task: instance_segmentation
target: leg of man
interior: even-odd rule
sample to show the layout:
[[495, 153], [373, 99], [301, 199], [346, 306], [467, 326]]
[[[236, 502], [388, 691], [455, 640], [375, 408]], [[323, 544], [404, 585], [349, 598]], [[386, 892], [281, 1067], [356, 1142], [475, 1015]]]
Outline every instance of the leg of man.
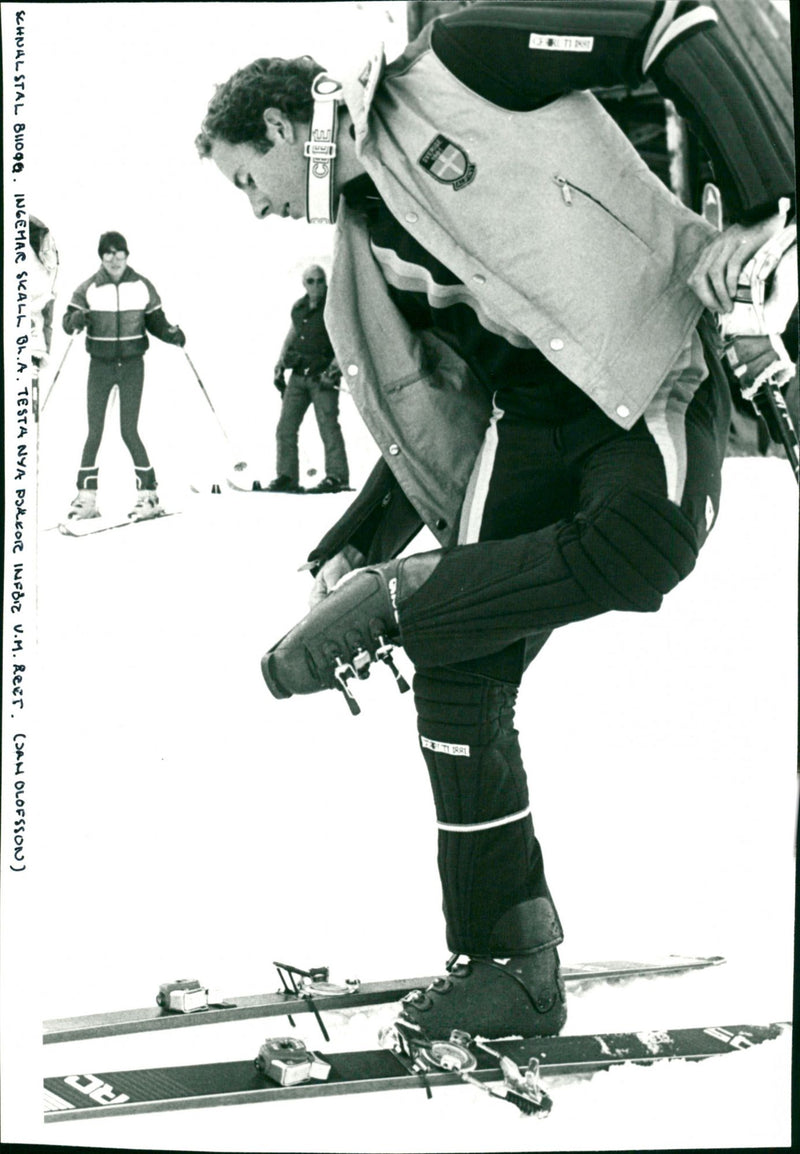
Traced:
[[323, 443], [325, 462], [325, 475], [337, 479], [345, 485], [349, 485], [349, 471], [344, 440], [339, 421], [339, 393], [336, 389], [324, 387], [316, 380], [311, 387], [311, 395], [320, 436]]
[[298, 437], [303, 418], [311, 402], [311, 395], [307, 380], [299, 373], [292, 371], [282, 399], [281, 412], [276, 431], [276, 446], [277, 450], [276, 475], [288, 477], [296, 485], [299, 481]]
[[[382, 638], [402, 644], [417, 669], [445, 666], [491, 655], [528, 636], [612, 610], [652, 611], [691, 570], [716, 515], [730, 412], [730, 393], [718, 361], [711, 355], [707, 367], [699, 337], [694, 333], [646, 413], [629, 432], [621, 429], [592, 404], [552, 429], [563, 467], [573, 469], [578, 492], [575, 509], [542, 528], [501, 539], [435, 550], [360, 569], [264, 655], [261, 667], [270, 690], [278, 698], [343, 685], [335, 662], [365, 646], [373, 654]], [[514, 409], [500, 442], [506, 444], [518, 424], [523, 444], [546, 424]], [[480, 474], [491, 453], [483, 452], [465, 498], [462, 525], [472, 526], [472, 508], [481, 498]], [[523, 470], [506, 485], [509, 508], [527, 503], [532, 491]], [[487, 448], [496, 430], [494, 424], [487, 432]], [[529, 447], [521, 461], [538, 455]]]
[[143, 392], [144, 372], [144, 362], [142, 357], [137, 357], [117, 362], [117, 381], [119, 386], [120, 406], [120, 430], [123, 441], [131, 455], [135, 469], [138, 491], [154, 491], [157, 486], [155, 473], [149, 459], [147, 451], [139, 435], [138, 424]]
[[[420, 743], [433, 791], [438, 828], [438, 861], [449, 950], [475, 959], [510, 958], [513, 980], [495, 968], [458, 971], [465, 979], [428, 992], [405, 1007], [405, 1017], [442, 1036], [461, 1019], [469, 1029], [494, 1035], [505, 1032], [556, 1033], [566, 1018], [556, 950], [563, 936], [545, 877], [542, 850], [533, 828], [527, 783], [514, 716], [518, 684], [524, 668], [545, 643], [550, 633], [545, 629], [528, 641], [520, 641], [497, 653], [462, 663], [416, 671], [414, 685]], [[475, 468], [461, 524], [461, 542], [497, 539], [534, 531], [574, 512], [578, 493], [575, 474], [563, 465], [554, 427], [506, 419], [497, 403]]]
[[597, 410], [557, 430], [564, 462], [578, 469], [579, 494], [576, 512], [543, 528], [505, 540], [467, 544], [445, 554], [419, 589], [397, 603], [403, 644], [417, 667], [439, 666], [492, 653], [532, 633], [581, 620], [609, 610], [655, 611], [664, 598], [691, 570], [716, 515], [731, 399], [717, 362], [710, 359], [708, 376], [697, 336], [641, 420], [626, 433]]
[[[526, 778], [513, 719], [516, 685], [523, 668], [545, 644], [550, 632], [544, 628], [532, 637], [489, 656], [450, 666], [417, 670], [414, 684], [420, 740], [433, 789], [439, 832], [439, 869], [443, 891], [448, 945], [452, 951], [480, 958], [505, 956], [527, 989], [537, 1014], [514, 986], [499, 980], [497, 966], [427, 993], [405, 1011], [422, 1028], [445, 1031], [461, 1016], [470, 1029], [501, 1029], [525, 1018], [537, 1031], [554, 1032], [563, 1024], [563, 988], [559, 983], [555, 948], [563, 937], [545, 878], [542, 854], [531, 819]], [[538, 428], [518, 419], [507, 420], [497, 404], [462, 517], [462, 531], [483, 540], [537, 532], [537, 521], [554, 516], [563, 522], [591, 503], [593, 492], [616, 488], [624, 476], [678, 501], [702, 542], [711, 526], [719, 495], [719, 469], [727, 425], [727, 396], [709, 379], [701, 387], [702, 365], [695, 345], [694, 372], [689, 362], [664, 388], [632, 434], [606, 428], [593, 412], [560, 427]]]

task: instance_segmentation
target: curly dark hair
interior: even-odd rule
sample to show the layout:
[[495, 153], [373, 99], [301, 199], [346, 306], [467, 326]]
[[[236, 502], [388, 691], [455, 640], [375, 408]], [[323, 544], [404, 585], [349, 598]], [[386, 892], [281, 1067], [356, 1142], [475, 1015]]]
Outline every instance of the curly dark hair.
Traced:
[[211, 100], [195, 144], [202, 158], [209, 156], [215, 138], [231, 144], [249, 143], [262, 153], [272, 148], [266, 136], [263, 112], [267, 107], [276, 107], [295, 122], [310, 122], [313, 109], [313, 101], [310, 89], [314, 78], [326, 69], [308, 55], [290, 59], [276, 57], [258, 59], [235, 73], [223, 84], [218, 86]]

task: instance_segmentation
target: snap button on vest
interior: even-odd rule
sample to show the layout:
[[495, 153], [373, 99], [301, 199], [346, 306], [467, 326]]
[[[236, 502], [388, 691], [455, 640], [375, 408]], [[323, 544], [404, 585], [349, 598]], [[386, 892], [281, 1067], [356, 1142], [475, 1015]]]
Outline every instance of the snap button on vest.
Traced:
[[471, 279], [475, 284], [482, 285], [486, 283], [486, 277], [481, 274], [474, 274]]
[[630, 414], [630, 410], [628, 406], [621, 404], [616, 407], [616, 414], [622, 418], [627, 418]]
[[554, 351], [561, 351], [564, 347], [564, 341], [559, 338], [552, 338], [550, 341], [550, 348]]
[[388, 450], [390, 454], [394, 456], [400, 454], [400, 447], [395, 443], [391, 443]]
[[409, 212], [405, 214], [405, 221], [408, 223], [416, 223], [418, 220], [418, 214], [414, 212]]
[[347, 366], [347, 374], [350, 376], [356, 376], [358, 373], [358, 366], [352, 364]]

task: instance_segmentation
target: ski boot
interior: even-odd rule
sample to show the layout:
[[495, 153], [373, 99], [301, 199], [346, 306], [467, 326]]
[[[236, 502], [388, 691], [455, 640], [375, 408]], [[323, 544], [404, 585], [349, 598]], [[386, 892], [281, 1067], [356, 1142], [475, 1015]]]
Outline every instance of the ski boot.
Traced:
[[346, 482], [335, 476], [327, 475], [316, 485], [305, 490], [307, 494], [317, 494], [336, 493], [349, 490], [349, 486]]
[[267, 485], [265, 490], [262, 490], [259, 485], [259, 491], [274, 492], [301, 493], [302, 490], [298, 482], [287, 475], [280, 475], [275, 478]]
[[138, 521], [158, 517], [163, 513], [155, 490], [141, 490], [138, 495], [136, 504], [134, 508], [128, 515], [130, 520]]
[[99, 517], [100, 515], [97, 505], [97, 490], [79, 489], [76, 496], [71, 504], [67, 519], [70, 520], [78, 520]]
[[403, 999], [398, 1023], [407, 1033], [429, 1038], [448, 1038], [453, 1030], [465, 1031], [473, 1036], [493, 1039], [510, 1036], [550, 1036], [558, 1034], [566, 1022], [565, 988], [560, 973], [558, 953], [553, 941], [561, 941], [560, 926], [551, 902], [544, 896], [524, 903], [519, 907], [526, 925], [526, 935], [547, 943], [528, 952], [502, 958], [473, 956], [465, 963], [448, 965], [448, 976], [438, 978], [425, 990], [414, 990]]
[[390, 667], [402, 692], [409, 688], [395, 667], [390, 654], [393, 643], [402, 644], [396, 606], [398, 601], [411, 595], [426, 581], [442, 556], [438, 550], [358, 570], [347, 575], [331, 593], [263, 656], [261, 664], [263, 676], [271, 693], [278, 699], [334, 688], [342, 689], [353, 713], [360, 712], [349, 685], [352, 677], [365, 678], [373, 661], [379, 659]]

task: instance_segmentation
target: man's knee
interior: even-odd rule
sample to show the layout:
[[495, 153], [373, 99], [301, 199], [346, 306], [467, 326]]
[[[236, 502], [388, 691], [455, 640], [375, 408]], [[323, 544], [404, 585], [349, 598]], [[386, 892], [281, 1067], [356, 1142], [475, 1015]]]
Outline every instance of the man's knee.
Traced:
[[698, 557], [699, 543], [695, 528], [679, 507], [666, 498], [651, 493], [622, 491], [576, 517], [559, 537], [559, 550], [575, 579], [589, 597], [607, 610], [654, 611], [659, 608], [664, 596], [692, 571]]

